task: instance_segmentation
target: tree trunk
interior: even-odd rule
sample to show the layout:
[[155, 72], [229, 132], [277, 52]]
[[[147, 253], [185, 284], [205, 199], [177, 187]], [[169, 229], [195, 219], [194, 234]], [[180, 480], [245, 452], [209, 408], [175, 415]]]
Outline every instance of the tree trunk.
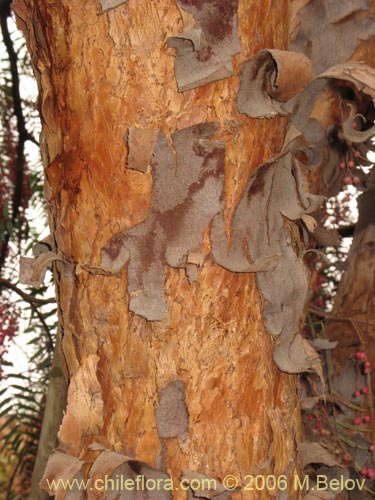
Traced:
[[[102, 250], [115, 234], [142, 223], [152, 209], [153, 167], [141, 171], [129, 168], [131, 134], [146, 129], [158, 146], [178, 158], [172, 133], [200, 124], [218, 123], [214, 132], [203, 137], [202, 144], [216, 153], [225, 144], [225, 222], [229, 224], [251, 171], [281, 150], [287, 118], [277, 117], [272, 120], [252, 120], [236, 110], [238, 78], [230, 77], [179, 93], [175, 76], [175, 49], [167, 46], [167, 39], [194, 25], [193, 14], [170, 0], [111, 2], [113, 8], [102, 13], [99, 2], [76, 0], [17, 0], [14, 7], [27, 39], [40, 89], [39, 105], [43, 123], [42, 148], [46, 174], [45, 193], [49, 205], [51, 230], [61, 262], [56, 262], [55, 275], [59, 299], [62, 345], [69, 381], [67, 409], [59, 432], [59, 452], [92, 464], [104, 448], [168, 473], [177, 484], [183, 472], [188, 470], [222, 481], [231, 473], [242, 487], [233, 498], [262, 499], [274, 497], [265, 487], [251, 491], [250, 475], [293, 477], [296, 472], [296, 445], [299, 441], [300, 423], [295, 376], [281, 372], [272, 361], [272, 340], [264, 325], [262, 304], [253, 273], [233, 273], [214, 263], [210, 255], [209, 221], [198, 245], [199, 274], [195, 281], [185, 268], [165, 267], [166, 311], [161, 321], [151, 321], [129, 311], [128, 276], [126, 265], [117, 276], [101, 270]], [[238, 32], [242, 51], [232, 58], [235, 75], [241, 62], [265, 47], [287, 49], [289, 41], [289, 0], [257, 2], [238, 0]], [[186, 491], [173, 491], [173, 498], [186, 498]], [[301, 491], [289, 492], [285, 498], [299, 498]], [[237, 2], [222, 2], [228, 10]]]
[[[375, 194], [374, 190], [369, 190], [359, 196], [358, 201], [359, 215], [352, 243], [342, 278], [340, 282], [331, 317], [327, 322], [326, 331], [328, 339], [339, 342], [333, 352], [334, 370], [333, 374], [335, 389], [354, 404], [361, 405], [371, 418], [371, 423], [360, 428], [369, 443], [373, 443], [375, 438], [374, 418], [375, 374], [373, 367], [375, 363], [375, 325], [374, 308], [375, 264], [374, 252], [375, 240], [375, 229], [374, 208]], [[365, 386], [370, 393], [363, 397], [359, 400], [355, 397], [356, 391], [361, 392]], [[362, 417], [361, 412], [352, 412], [351, 419], [358, 415]], [[366, 370], [365, 363], [370, 363], [370, 368]], [[359, 353], [364, 359], [357, 357]]]
[[44, 500], [49, 498], [47, 492], [40, 489], [39, 483], [42, 478], [48, 459], [54, 448], [58, 444], [57, 439], [57, 434], [65, 411], [67, 388], [66, 379], [61, 368], [61, 346], [58, 338], [56, 342], [50, 376], [50, 378], [45, 407], [37, 457], [35, 463], [32, 477], [30, 493], [28, 498], [31, 500]]

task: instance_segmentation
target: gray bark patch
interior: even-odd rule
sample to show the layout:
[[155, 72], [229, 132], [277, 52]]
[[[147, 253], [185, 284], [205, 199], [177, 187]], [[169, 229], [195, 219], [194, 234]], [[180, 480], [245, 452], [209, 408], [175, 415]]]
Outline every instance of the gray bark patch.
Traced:
[[231, 56], [241, 51], [237, 31], [237, 14], [238, 0], [208, 0], [204, 1], [192, 0], [178, 0], [178, 4], [185, 10], [189, 11], [195, 17], [196, 27], [185, 31], [168, 39], [168, 45], [176, 49], [175, 72], [179, 91], [186, 91], [233, 75]]
[[318, 358], [314, 350], [299, 334], [299, 322], [302, 315], [308, 288], [308, 277], [302, 258], [298, 256], [291, 234], [292, 225], [305, 214], [315, 212], [322, 199], [305, 191], [303, 166], [296, 161], [291, 153], [287, 153], [257, 169], [250, 179], [235, 213], [232, 224], [231, 240], [229, 246], [225, 234], [223, 214], [216, 216], [212, 224], [211, 237], [213, 258], [220, 265], [231, 271], [238, 272], [248, 272], [255, 268], [257, 282], [265, 303], [264, 312], [267, 328], [276, 340], [274, 359], [279, 368], [290, 373], [305, 371], [317, 366]]
[[237, 98], [237, 105], [240, 112], [252, 117], [271, 117], [280, 114], [286, 114], [282, 107], [281, 103], [288, 101], [302, 90], [309, 82], [311, 78], [311, 61], [306, 56], [297, 52], [270, 49], [260, 51], [257, 55], [242, 64], [240, 72], [240, 86]]
[[127, 3], [128, 0], [100, 0], [100, 3], [102, 8], [102, 12], [104, 12], [117, 7], [122, 4]]
[[123, 464], [114, 471], [111, 478], [114, 482], [114, 486], [119, 488], [113, 490], [109, 490], [108, 500], [171, 500], [173, 488], [171, 479], [166, 473], [152, 468], [140, 462], [135, 461], [129, 461]]
[[168, 384], [165, 388], [160, 391], [158, 407], [156, 409], [156, 422], [159, 438], [170, 438], [187, 435], [188, 433], [189, 418], [185, 400], [185, 387], [182, 380], [175, 380]]
[[128, 131], [127, 139], [128, 147], [128, 161], [127, 168], [138, 170], [142, 172], [146, 172], [151, 163], [151, 160], [155, 145], [158, 133], [158, 129], [146, 129], [131, 127]]
[[310, 1], [299, 13], [301, 24], [296, 40], [291, 45], [289, 49], [309, 54], [313, 64], [313, 74], [317, 75], [333, 65], [347, 60], [355, 52], [360, 40], [368, 40], [375, 32], [375, 24], [372, 17], [362, 18], [354, 16], [355, 12], [362, 10], [368, 6], [368, 2], [361, 0], [345, 0], [341, 1], [331, 0], [324, 1]]
[[[166, 308], [164, 293], [165, 271], [165, 264], [175, 267], [187, 268], [190, 281], [198, 278], [191, 266], [199, 266], [197, 255], [201, 255], [202, 237], [211, 220], [222, 209], [224, 178], [225, 146], [223, 142], [211, 138], [219, 128], [217, 123], [203, 123], [176, 132], [171, 135], [176, 158], [164, 134], [158, 131], [151, 160], [153, 180], [153, 190], [150, 213], [143, 222], [114, 236], [102, 250], [101, 268], [109, 272], [118, 272], [128, 261], [128, 275], [129, 309], [149, 320], [163, 320]], [[138, 136], [153, 136], [137, 132]]]

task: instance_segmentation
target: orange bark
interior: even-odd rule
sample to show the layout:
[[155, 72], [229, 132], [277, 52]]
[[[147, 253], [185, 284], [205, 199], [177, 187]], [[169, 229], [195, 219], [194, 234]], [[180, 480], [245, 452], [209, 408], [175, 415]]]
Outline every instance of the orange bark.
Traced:
[[[261, 303], [253, 274], [235, 274], [224, 270], [207, 258], [197, 282], [190, 286], [183, 270], [167, 269], [166, 292], [168, 309], [165, 321], [152, 323], [128, 312], [126, 268], [119, 277], [95, 275], [84, 270], [87, 265], [98, 266], [100, 251], [113, 234], [144, 221], [149, 209], [152, 186], [152, 174], [127, 170], [125, 135], [128, 127], [160, 128], [168, 138], [176, 130], [202, 122], [217, 121], [221, 127], [217, 136], [226, 142], [226, 211], [229, 222], [250, 172], [281, 149], [286, 123], [284, 118], [269, 120], [252, 120], [238, 113], [235, 104], [239, 78], [233, 77], [182, 93], [177, 92], [174, 70], [175, 50], [166, 47], [166, 38], [180, 32], [191, 19], [170, 0], [133, 0], [101, 15], [98, 2], [75, 0], [48, 1], [17, 0], [15, 9], [26, 34], [39, 84], [47, 199], [50, 211], [51, 228], [59, 253], [71, 266], [56, 265], [63, 351], [70, 380], [67, 411], [59, 432], [60, 450], [90, 462], [96, 453], [88, 451], [88, 445], [94, 442], [154, 466], [162, 445], [166, 470], [176, 480], [185, 468], [221, 479], [228, 474], [235, 474], [243, 485], [247, 474], [293, 475], [295, 471], [295, 448], [299, 438], [299, 416], [295, 377], [280, 372], [272, 362], [272, 341], [263, 324]], [[284, 49], [288, 47], [289, 0], [255, 2], [240, 0], [238, 14], [242, 53], [234, 57], [235, 74], [242, 61], [265, 47]], [[154, 417], [160, 390], [177, 377], [185, 383], [190, 433], [184, 438], [170, 438], [161, 444]], [[272, 498], [266, 490], [242, 492], [234, 493], [233, 498]], [[204, 251], [209, 254], [209, 238], [204, 238]], [[175, 498], [186, 498], [186, 493], [176, 491]]]

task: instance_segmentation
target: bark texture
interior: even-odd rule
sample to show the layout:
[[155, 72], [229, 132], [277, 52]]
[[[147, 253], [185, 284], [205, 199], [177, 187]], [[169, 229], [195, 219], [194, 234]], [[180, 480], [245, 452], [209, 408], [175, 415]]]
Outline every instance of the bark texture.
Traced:
[[[40, 107], [43, 124], [42, 143], [46, 177], [45, 192], [50, 211], [50, 222], [57, 252], [67, 263], [56, 263], [63, 351], [69, 380], [67, 409], [59, 433], [59, 451], [87, 462], [84, 474], [99, 452], [92, 442], [167, 472], [176, 482], [186, 468], [220, 480], [232, 473], [245, 485], [246, 475], [267, 474], [294, 476], [296, 444], [299, 440], [299, 416], [295, 376], [279, 372], [272, 360], [272, 340], [265, 330], [260, 299], [253, 274], [231, 273], [214, 264], [209, 256], [210, 244], [207, 231], [202, 236], [204, 260], [196, 282], [189, 283], [184, 269], [165, 268], [167, 311], [162, 322], [150, 322], [129, 312], [126, 268], [117, 276], [98, 275], [92, 270], [100, 265], [101, 251], [114, 234], [143, 222], [149, 211], [153, 186], [150, 168], [145, 173], [127, 168], [128, 151], [125, 139], [129, 128], [160, 129], [170, 143], [172, 132], [201, 123], [217, 122], [220, 126], [215, 138], [225, 142], [225, 214], [228, 225], [250, 173], [282, 148], [286, 119], [252, 120], [236, 111], [238, 77], [231, 77], [179, 94], [174, 72], [175, 50], [166, 46], [167, 39], [194, 25], [193, 14], [171, 0], [131, 0], [103, 13], [98, 2], [77, 0], [46, 1], [18, 0], [14, 8], [26, 35], [40, 89]], [[289, 2], [285, 0], [257, 2], [242, 0], [238, 1], [238, 32], [242, 52], [232, 58], [235, 74], [241, 62], [266, 47], [286, 49], [289, 41]], [[263, 499], [274, 497], [266, 491], [237, 491], [232, 498]], [[186, 498], [186, 492], [175, 491], [172, 498]], [[287, 499], [297, 498], [299, 493], [288, 492]]]

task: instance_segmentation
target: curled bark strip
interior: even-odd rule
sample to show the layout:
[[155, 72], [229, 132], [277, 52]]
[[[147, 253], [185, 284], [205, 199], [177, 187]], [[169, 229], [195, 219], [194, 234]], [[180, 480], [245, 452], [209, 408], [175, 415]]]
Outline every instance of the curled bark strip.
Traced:
[[19, 274], [20, 282], [34, 287], [40, 287], [44, 280], [46, 271], [49, 266], [55, 261], [60, 261], [64, 262], [64, 259], [53, 252], [48, 251], [40, 254], [36, 259], [32, 258], [22, 257], [20, 259], [20, 270]]
[[[131, 490], [131, 498], [135, 500], [171, 500], [171, 479], [167, 474], [131, 457], [120, 454], [94, 443], [88, 447], [92, 453], [100, 453], [90, 467], [89, 478], [90, 484], [105, 485], [108, 479], [112, 481], [110, 498], [115, 498], [119, 500], [129, 499], [129, 491], [124, 486], [127, 480], [139, 486]], [[41, 488], [46, 490], [58, 500], [81, 498], [82, 489], [78, 488], [83, 478], [82, 470], [84, 461], [56, 450], [49, 458], [44, 475], [40, 484]], [[54, 482], [67, 481], [77, 479], [76, 484], [72, 483], [73, 487], [69, 490], [60, 486], [58, 490], [49, 488]], [[87, 488], [87, 500], [96, 500], [104, 496], [95, 488]], [[159, 487], [149, 491], [146, 486], [148, 480], [157, 483]], [[141, 475], [143, 483], [138, 482]]]
[[303, 214], [301, 218], [305, 225], [307, 229], [310, 233], [313, 233], [317, 226], [317, 222], [315, 218], [310, 215], [306, 214]]
[[33, 246], [32, 251], [35, 258], [37, 258], [40, 254], [48, 252], [48, 251], [53, 249], [54, 245], [54, 241], [52, 236], [49, 233], [49, 235], [42, 240], [41, 240]]
[[273, 360], [281, 370], [290, 373], [299, 373], [309, 371], [313, 371], [317, 373], [322, 381], [324, 380], [320, 360], [315, 350], [307, 340], [302, 337], [299, 333], [292, 336], [290, 332], [289, 335], [283, 335], [280, 340], [275, 346], [273, 352]]
[[[49, 458], [47, 465], [40, 483], [40, 487], [45, 490], [51, 495], [55, 495], [55, 500], [63, 500], [68, 493], [67, 489], [52, 490], [50, 487], [54, 479], [56, 483], [60, 480], [65, 481], [76, 479], [78, 483], [83, 478], [82, 469], [84, 462], [75, 457], [66, 454], [56, 450]], [[72, 489], [76, 494], [80, 495], [78, 487], [76, 489]]]
[[355, 12], [359, 10], [367, 10], [370, 8], [369, 5], [368, 0], [356, 0], [354, 3], [353, 0], [340, 0], [340, 3], [336, 0], [325, 0], [325, 7], [327, 18], [330, 23], [336, 23], [340, 21], [349, 16]]
[[298, 13], [299, 30], [290, 46], [290, 50], [295, 50], [308, 54], [312, 61], [314, 76], [318, 75], [335, 64], [348, 60], [357, 49], [360, 41], [367, 40], [375, 34], [375, 24], [371, 13], [367, 15], [356, 15], [356, 12], [363, 9], [363, 0], [330, 0], [318, 1], [314, 0], [307, 3]]
[[291, 2], [290, 9], [290, 27], [289, 29], [290, 41], [293, 42], [297, 36], [299, 31], [301, 22], [299, 17], [299, 13], [307, 3], [308, 3], [312, 0], [295, 0]]
[[325, 350], [331, 350], [335, 348], [338, 344], [338, 341], [330, 341], [327, 339], [320, 338], [316, 338], [311, 341], [312, 346], [318, 351]]
[[[168, 474], [152, 467], [143, 462], [107, 449], [104, 449], [92, 464], [89, 475], [90, 483], [94, 484], [106, 481], [111, 477], [113, 486], [110, 498], [115, 498], [119, 500], [125, 500], [131, 498], [134, 500], [171, 500], [171, 480]], [[103, 497], [101, 493], [95, 492], [93, 488], [88, 491], [88, 500], [96, 500]], [[146, 486], [148, 480], [158, 485], [158, 488], [149, 491]], [[138, 487], [131, 490], [124, 487], [126, 481], [131, 484], [138, 485]], [[138, 483], [138, 478], [142, 478], [142, 483]]]
[[308, 170], [312, 169], [319, 166], [322, 163], [323, 159], [322, 148], [317, 146], [307, 146], [305, 147], [297, 148], [296, 151], [299, 151], [303, 153], [307, 156], [308, 160], [305, 166]]
[[366, 141], [375, 135], [375, 125], [369, 129], [361, 131], [354, 127], [358, 122], [358, 118], [361, 118], [364, 123], [366, 119], [362, 114], [357, 114], [344, 121], [342, 126], [345, 139], [349, 140], [354, 143], [362, 143]]
[[237, 99], [237, 105], [240, 112], [254, 118], [261, 117], [271, 117], [281, 113], [284, 113], [280, 104], [289, 100], [303, 89], [308, 84], [311, 79], [311, 62], [305, 55], [295, 52], [275, 50], [262, 50], [253, 58], [244, 62], [241, 67], [240, 74], [240, 87]]
[[370, 96], [375, 102], [375, 69], [364, 63], [352, 61], [338, 64], [331, 67], [326, 70], [319, 75], [318, 78], [328, 78], [342, 80], [352, 83], [356, 87], [358, 91], [362, 92]]
[[324, 139], [325, 134], [323, 129], [319, 122], [315, 119], [313, 118], [309, 118], [306, 123], [303, 130], [303, 134], [308, 143], [315, 144], [319, 143], [320, 142]]
[[323, 168], [322, 173], [323, 189], [323, 193], [327, 196], [335, 196], [341, 191], [345, 174], [344, 169], [337, 168], [340, 161], [340, 151], [336, 148], [328, 148], [328, 155], [329, 155], [324, 164], [322, 163]]
[[303, 311], [308, 288], [307, 273], [302, 259], [296, 254], [292, 231], [295, 220], [306, 218], [306, 213], [313, 213], [322, 199], [307, 192], [307, 185], [303, 167], [289, 151], [275, 159], [259, 167], [250, 179], [233, 218], [232, 225], [231, 239], [228, 243], [226, 239], [222, 212], [214, 218], [211, 229], [212, 256], [218, 264], [233, 272], [256, 272], [257, 283], [264, 301], [264, 313], [267, 329], [277, 341], [274, 352], [274, 360], [281, 370], [291, 373], [314, 370], [321, 376], [319, 360], [315, 350], [299, 335], [299, 324]]
[[196, 24], [194, 28], [186, 30], [169, 38], [167, 42], [168, 46], [176, 49], [175, 71], [178, 87], [180, 92], [186, 91], [219, 80], [232, 76], [233, 72], [231, 57], [241, 51], [237, 31], [237, 8], [238, 0], [226, 0], [226, 7], [223, 11], [221, 0], [207, 0], [203, 2], [192, 2], [185, 0], [177, 0], [181, 8], [190, 12], [194, 17]]
[[[205, 41], [203, 33], [200, 28], [192, 28], [187, 30], [186, 30], [179, 34], [173, 36], [168, 39], [168, 45], [175, 48], [179, 51], [181, 55], [185, 52], [189, 52], [198, 51], [202, 49], [205, 45]], [[187, 41], [189, 43], [183, 43]]]

